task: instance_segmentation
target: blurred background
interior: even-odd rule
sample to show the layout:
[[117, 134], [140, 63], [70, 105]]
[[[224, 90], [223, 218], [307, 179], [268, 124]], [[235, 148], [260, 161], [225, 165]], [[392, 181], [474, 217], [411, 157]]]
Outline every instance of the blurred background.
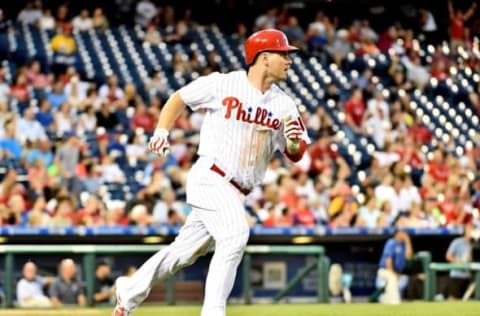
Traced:
[[[279, 153], [271, 160], [264, 182], [247, 197], [247, 215], [252, 228], [250, 245], [322, 245], [331, 263], [340, 264], [340, 285], [350, 291], [354, 300], [375, 300], [375, 293], [382, 288], [376, 276], [385, 243], [398, 229], [408, 232], [414, 253], [427, 252], [433, 262], [469, 263], [479, 261], [480, 155], [479, 42], [480, 14], [475, 1], [248, 1], [173, 1], [126, 0], [36, 1], [1, 2], [0, 28], [0, 242], [7, 246], [26, 246], [13, 255], [6, 247], [0, 255], [0, 298], [5, 305], [18, 304], [20, 295], [13, 288], [25, 275], [24, 264], [33, 260], [40, 275], [54, 278], [60, 272], [59, 261], [74, 266], [72, 275], [86, 291], [87, 303], [93, 304], [94, 282], [88, 272], [99, 265], [107, 290], [99, 303], [109, 304], [113, 278], [140, 264], [154, 248], [138, 254], [109, 251], [88, 259], [58, 245], [163, 245], [172, 241], [191, 209], [185, 202], [185, 178], [195, 158], [203, 112], [184, 112], [171, 132], [171, 153], [164, 159], [148, 153], [146, 144], [155, 127], [158, 114], [171, 93], [201, 75], [245, 68], [243, 43], [251, 32], [272, 27], [281, 29], [300, 50], [294, 56], [288, 79], [279, 86], [296, 100], [312, 141], [304, 158], [294, 165]], [[289, 257], [278, 255], [254, 256], [249, 274], [254, 299], [269, 298], [315, 257], [307, 253]], [[175, 277], [177, 300], [200, 301], [209, 255]], [[407, 299], [423, 298], [424, 272], [420, 260], [411, 260]], [[439, 274], [436, 299], [463, 298], [475, 275], [461, 274], [461, 295], [451, 295], [448, 288], [449, 269]], [[290, 291], [292, 298], [316, 299], [318, 271], [312, 271]], [[448, 257], [449, 248], [456, 237], [466, 239], [461, 258]], [[245, 290], [240, 281], [236, 283], [232, 297], [240, 299]], [[27, 248], [33, 245], [49, 246], [34, 255]], [[51, 305], [51, 284], [41, 284]], [[350, 300], [331, 289], [330, 296], [344, 302]], [[162, 296], [151, 299], [157, 303], [168, 298]], [[473, 227], [467, 236], [465, 226]]]

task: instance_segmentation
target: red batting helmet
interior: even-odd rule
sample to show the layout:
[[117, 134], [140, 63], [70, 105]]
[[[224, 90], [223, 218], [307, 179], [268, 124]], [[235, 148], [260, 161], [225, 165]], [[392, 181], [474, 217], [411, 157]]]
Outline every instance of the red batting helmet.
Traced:
[[291, 51], [298, 50], [298, 48], [293, 46], [289, 45], [288, 40], [285, 34], [281, 31], [274, 29], [266, 29], [257, 32], [253, 34], [247, 39], [245, 43], [245, 48], [246, 62], [249, 66], [253, 63], [257, 55], [262, 52], [269, 51]]

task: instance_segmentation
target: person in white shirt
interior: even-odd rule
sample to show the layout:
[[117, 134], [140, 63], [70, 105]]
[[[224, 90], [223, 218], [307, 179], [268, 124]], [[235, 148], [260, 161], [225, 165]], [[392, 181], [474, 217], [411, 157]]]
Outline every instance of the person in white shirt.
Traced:
[[76, 16], [72, 21], [73, 29], [80, 32], [84, 31], [88, 31], [92, 29], [93, 29], [93, 22], [87, 9], [82, 9], [79, 15]]
[[23, 277], [17, 284], [16, 292], [17, 302], [19, 307], [33, 308], [44, 307], [51, 307], [52, 305], [50, 300], [44, 293], [43, 288], [45, 284], [45, 280], [37, 275], [37, 269], [36, 264], [30, 261], [25, 263], [23, 267]]
[[55, 29], [56, 23], [56, 22], [52, 14], [50, 9], [45, 9], [42, 15], [38, 21], [38, 27], [42, 30], [51, 30]]
[[157, 10], [155, 6], [152, 2], [151, 0], [142, 0], [138, 2], [138, 3], [135, 10], [136, 11], [135, 16], [135, 23], [143, 27], [144, 28], [146, 28], [154, 16], [157, 14]]
[[34, 107], [29, 107], [24, 110], [23, 117], [20, 117], [17, 121], [17, 134], [20, 138], [24, 140], [28, 140], [34, 142], [41, 139], [46, 138], [46, 133], [43, 126], [35, 118]]

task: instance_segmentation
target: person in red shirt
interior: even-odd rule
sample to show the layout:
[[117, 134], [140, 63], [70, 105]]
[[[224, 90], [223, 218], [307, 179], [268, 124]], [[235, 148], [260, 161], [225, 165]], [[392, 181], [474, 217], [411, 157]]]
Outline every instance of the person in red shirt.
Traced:
[[306, 196], [301, 196], [298, 200], [296, 209], [294, 210], [293, 215], [293, 224], [295, 225], [306, 226], [310, 227], [315, 226], [316, 222], [315, 216], [313, 212], [310, 208], [308, 204], [308, 200]]
[[405, 140], [404, 146], [397, 149], [396, 152], [400, 157], [400, 161], [409, 166], [413, 169], [420, 169], [423, 167], [424, 161], [422, 157], [417, 148], [420, 148], [415, 144], [419, 144], [415, 140], [414, 135], [408, 135]]
[[137, 128], [141, 128], [146, 132], [153, 132], [156, 126], [156, 119], [148, 110], [146, 106], [143, 102], [141, 102], [137, 104], [137, 108], [135, 113], [132, 118], [131, 124], [133, 131]]
[[448, 4], [450, 23], [450, 35], [451, 45], [453, 49], [459, 46], [465, 46], [465, 42], [468, 38], [468, 31], [465, 27], [465, 23], [474, 13], [476, 9], [476, 3], [472, 2], [471, 6], [469, 8], [464, 14], [460, 8], [454, 9], [452, 2], [453, 1], [449, 0]]
[[446, 183], [450, 174], [450, 170], [446, 163], [445, 153], [440, 149], [438, 149], [434, 152], [434, 156], [431, 162], [427, 165], [426, 169], [428, 176], [432, 177], [434, 182], [437, 181], [437, 182]]
[[308, 151], [311, 159], [311, 163], [309, 169], [309, 173], [312, 175], [316, 175], [320, 174], [325, 170], [331, 168], [335, 160], [338, 156], [338, 153], [332, 148], [330, 138], [328, 135], [320, 135], [317, 141], [309, 147]]
[[409, 127], [407, 132], [409, 137], [413, 137], [413, 138], [418, 146], [430, 143], [432, 139], [432, 134], [430, 130], [423, 124], [420, 117], [418, 117], [415, 123]]
[[365, 103], [363, 99], [363, 93], [361, 89], [355, 89], [352, 94], [349, 100], [346, 101], [344, 106], [345, 110], [345, 121], [346, 125], [353, 129], [354, 132], [358, 133], [362, 133], [363, 128], [365, 119], [366, 118], [367, 110]]

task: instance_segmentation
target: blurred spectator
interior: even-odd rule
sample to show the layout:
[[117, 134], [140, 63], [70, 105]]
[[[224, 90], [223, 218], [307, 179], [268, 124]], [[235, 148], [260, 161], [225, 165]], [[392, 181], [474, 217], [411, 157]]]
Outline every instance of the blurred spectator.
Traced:
[[340, 29], [336, 32], [332, 41], [327, 44], [326, 49], [331, 56], [333, 60], [337, 65], [341, 66], [344, 60], [347, 56], [352, 50], [352, 47], [348, 37], [349, 37], [348, 30], [344, 29]]
[[450, 44], [454, 52], [458, 46], [465, 47], [465, 43], [469, 38], [468, 30], [464, 25], [466, 21], [470, 19], [473, 15], [476, 9], [477, 5], [473, 0], [470, 6], [466, 12], [462, 12], [461, 8], [454, 8], [453, 5], [452, 0], [448, 0], [448, 7], [450, 22], [449, 32], [450, 34]]
[[183, 203], [176, 200], [176, 195], [174, 190], [170, 189], [166, 189], [162, 191], [160, 200], [155, 204], [153, 211], [153, 217], [152, 219], [154, 223], [159, 224], [164, 224], [168, 223], [169, 219], [168, 213], [172, 210], [175, 212], [177, 217], [183, 218]]
[[100, 178], [100, 174], [97, 165], [92, 161], [88, 161], [85, 166], [86, 170], [86, 176], [81, 179], [82, 187], [82, 191], [85, 191], [91, 194], [97, 194], [100, 187], [101, 187], [102, 183], [102, 179]]
[[242, 46], [248, 37], [248, 30], [245, 24], [243, 23], [239, 23], [236, 25], [236, 29], [235, 31], [231, 36], [232, 38], [238, 46]]
[[37, 274], [37, 267], [35, 263], [29, 261], [24, 264], [22, 272], [22, 279], [17, 283], [16, 294], [17, 299], [17, 303], [19, 307], [31, 308], [36, 308], [51, 307], [52, 303], [48, 297], [44, 293], [43, 289], [46, 283], [46, 280]]
[[345, 121], [346, 127], [350, 128], [349, 135], [349, 139], [354, 139], [353, 133], [358, 134], [362, 134], [365, 120], [367, 112], [367, 109], [363, 99], [363, 94], [361, 89], [355, 89], [352, 93], [351, 97], [346, 101], [344, 106], [345, 116]]
[[57, 227], [69, 227], [74, 225], [75, 221], [75, 206], [74, 202], [72, 198], [68, 196], [60, 196], [57, 198], [55, 198], [56, 204], [54, 208], [52, 218], [49, 222], [50, 226]]
[[292, 211], [293, 217], [293, 225], [297, 225], [311, 227], [315, 226], [316, 222], [314, 213], [313, 212], [309, 207], [308, 202], [308, 198], [305, 196], [300, 196], [298, 200], [296, 208]]
[[278, 9], [276, 7], [272, 7], [268, 9], [265, 12], [257, 17], [254, 22], [254, 31], [258, 31], [264, 29], [271, 29], [276, 27]]
[[97, 31], [101, 32], [107, 30], [109, 26], [109, 22], [106, 16], [104, 15], [102, 7], [98, 7], [94, 9], [92, 17], [92, 22], [93, 28]]
[[33, 165], [37, 159], [42, 160], [44, 165], [48, 168], [53, 163], [54, 157], [49, 139], [46, 137], [42, 137], [35, 142], [35, 146], [26, 156], [26, 161], [29, 165]]
[[162, 37], [156, 26], [152, 24], [151, 24], [147, 26], [144, 37], [143, 36], [143, 41], [148, 43], [157, 45], [162, 43], [163, 42]]
[[29, 141], [34, 142], [47, 137], [45, 131], [43, 127], [35, 118], [34, 107], [27, 107], [23, 113], [23, 117], [18, 118], [16, 125], [17, 135], [21, 135], [21, 138], [25, 141]]
[[104, 211], [103, 206], [100, 200], [94, 195], [88, 195], [84, 202], [83, 208], [79, 209], [75, 214], [75, 224], [78, 225], [92, 227], [96, 227], [101, 226], [105, 224], [104, 217]]
[[30, 25], [36, 24], [39, 19], [41, 18], [42, 14], [42, 1], [40, 0], [37, 0], [33, 1], [27, 1], [24, 8], [20, 10], [20, 11], [17, 17], [17, 22], [24, 24], [32, 24]]
[[13, 99], [17, 100], [18, 101], [18, 105], [17, 106], [21, 109], [25, 108], [27, 105], [30, 98], [30, 94], [27, 82], [27, 80], [25, 72], [21, 72], [19, 71], [16, 76], [14, 80], [14, 84], [10, 87], [10, 93]]
[[50, 225], [50, 221], [51, 217], [46, 208], [46, 198], [42, 195], [38, 195], [34, 201], [32, 208], [28, 211], [28, 222], [29, 226], [34, 227], [47, 227]]
[[406, 265], [407, 261], [411, 259], [413, 255], [413, 251], [411, 241], [409, 235], [403, 231], [397, 231], [394, 236], [387, 240], [384, 246], [377, 274], [377, 286], [385, 288], [385, 293], [383, 299], [380, 301], [386, 304], [398, 304], [401, 302], [402, 292], [406, 286], [407, 280], [406, 276], [402, 275]]
[[74, 133], [74, 118], [72, 115], [71, 107], [69, 103], [66, 102], [61, 104], [58, 110], [54, 116], [54, 129], [59, 136], [62, 135], [62, 136], [69, 133]]
[[154, 130], [156, 126], [156, 120], [157, 118], [152, 115], [152, 114], [143, 102], [142, 102], [137, 105], [137, 109], [131, 120], [131, 126], [132, 130], [134, 130], [138, 128], [142, 128], [144, 131], [149, 133], [154, 131]]
[[4, 11], [1, 8], [0, 11], [0, 34], [5, 33], [10, 30], [12, 30], [12, 26], [13, 24], [11, 20], [5, 17]]
[[42, 16], [39, 19], [37, 25], [38, 23], [38, 26], [41, 30], [48, 31], [54, 30], [56, 26], [56, 22], [54, 18], [50, 9], [45, 9], [43, 12]]
[[64, 28], [70, 28], [71, 30], [72, 26], [69, 17], [68, 5], [67, 4], [63, 4], [59, 6], [58, 6], [55, 18], [55, 21], [57, 29], [61, 30]]
[[93, 29], [93, 22], [89, 12], [87, 9], [81, 9], [80, 14], [73, 18], [72, 23], [73, 29], [76, 31], [80, 31], [80, 32], [84, 31], [88, 31], [92, 29]]
[[51, 106], [48, 100], [49, 99], [44, 98], [39, 101], [39, 108], [38, 112], [35, 113], [35, 117], [38, 122], [43, 126], [45, 130], [51, 130], [52, 125], [54, 120], [53, 115], [51, 111]]
[[108, 102], [114, 102], [119, 100], [123, 98], [124, 97], [124, 93], [122, 89], [119, 85], [117, 75], [113, 74], [109, 76], [108, 75], [107, 82], [100, 86], [99, 90], [98, 91], [98, 95], [103, 101]]
[[289, 16], [287, 22], [288, 20], [287, 24], [282, 27], [282, 29], [288, 38], [290, 43], [294, 46], [300, 48], [301, 50], [305, 50], [306, 48], [305, 37], [305, 33], [303, 29], [299, 24], [298, 19], [296, 16]]
[[155, 97], [155, 96], [160, 98], [162, 100], [166, 100], [168, 97], [168, 92], [169, 88], [168, 84], [167, 79], [163, 77], [161, 72], [158, 70], [153, 70], [152, 74], [151, 75], [151, 80], [146, 83], [146, 88], [151, 98]]
[[15, 119], [7, 119], [4, 123], [5, 134], [0, 140], [0, 148], [4, 153], [8, 157], [10, 157], [18, 160], [22, 158], [22, 147], [19, 140], [16, 136], [16, 124]]
[[111, 276], [111, 268], [110, 264], [106, 261], [99, 261], [96, 266], [95, 276], [94, 293], [94, 304], [98, 306], [99, 305], [110, 304], [113, 300], [115, 296], [114, 282]]
[[115, 129], [119, 129], [121, 127], [120, 122], [115, 112], [115, 111], [110, 110], [110, 106], [107, 102], [109, 101], [106, 101], [102, 103], [101, 108], [94, 114], [96, 115], [97, 127], [102, 127], [106, 129], [107, 131], [111, 131]]
[[84, 294], [84, 286], [77, 278], [77, 268], [75, 262], [71, 259], [64, 259], [60, 262], [59, 269], [59, 275], [50, 286], [49, 293], [51, 300], [54, 306], [74, 305], [85, 306], [86, 304], [86, 298]]
[[165, 36], [165, 42], [172, 44], [182, 44], [187, 45], [191, 43], [192, 41], [191, 31], [188, 27], [188, 25], [183, 21], [181, 20], [176, 23], [175, 27], [171, 32], [167, 32]]
[[[462, 263], [468, 263], [472, 262], [472, 247], [471, 236], [474, 225], [468, 224], [464, 226], [464, 231], [463, 236], [458, 237], [451, 241], [447, 250], [445, 257], [447, 262], [455, 264]], [[461, 299], [471, 282], [471, 275], [469, 271], [461, 270], [450, 270], [448, 283], [446, 291], [448, 299]]]
[[63, 186], [67, 188], [69, 192], [78, 192], [78, 180], [75, 173], [76, 167], [79, 161], [80, 156], [80, 152], [79, 148], [80, 144], [80, 141], [77, 136], [72, 132], [68, 132], [63, 137], [63, 143], [57, 148], [55, 160], [55, 164], [58, 168], [62, 183]]
[[74, 64], [76, 60], [75, 54], [77, 51], [76, 41], [72, 35], [72, 28], [71, 24], [64, 23], [61, 27], [61, 32], [56, 34], [50, 41], [50, 47], [54, 55], [53, 58], [52, 71], [57, 75], [64, 73], [65, 69], [70, 65]]
[[26, 72], [26, 77], [27, 83], [37, 89], [44, 89], [51, 86], [53, 81], [53, 77], [51, 74], [47, 74], [42, 71], [41, 66], [39, 60], [33, 60], [29, 65], [28, 69]]
[[144, 205], [140, 204], [136, 204], [131, 210], [129, 214], [129, 217], [133, 224], [137, 226], [142, 227], [150, 226], [153, 222], [151, 215], [150, 216], [147, 209]]
[[419, 13], [419, 23], [420, 29], [422, 33], [425, 37], [425, 41], [434, 45], [438, 44], [438, 32], [437, 23], [435, 18], [432, 12], [427, 8], [420, 8]]
[[135, 24], [139, 25], [144, 29], [148, 27], [149, 26], [152, 19], [157, 13], [157, 8], [156, 8], [154, 3], [150, 0], [140, 0], [137, 4], [135, 10], [135, 19], [134, 17]]

